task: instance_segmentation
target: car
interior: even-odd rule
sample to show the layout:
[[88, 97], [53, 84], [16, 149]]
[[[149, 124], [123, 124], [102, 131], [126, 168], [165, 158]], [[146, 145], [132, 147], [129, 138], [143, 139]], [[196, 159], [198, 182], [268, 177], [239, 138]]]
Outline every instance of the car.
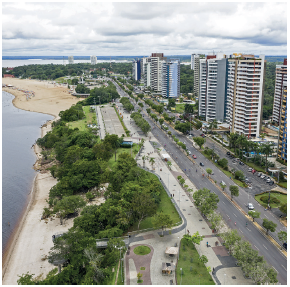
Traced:
[[263, 174], [259, 172], [257, 174], [258, 178], [259, 177]]
[[287, 250], [287, 243], [283, 243], [283, 247]]
[[188, 154], [191, 155], [191, 151], [188, 150]]
[[227, 184], [223, 181], [222, 180], [220, 184], [222, 185], [226, 185]]
[[253, 169], [251, 172], [252, 172], [253, 174], [257, 171]]
[[270, 183], [272, 181], [271, 178], [269, 178], [265, 181], [268, 183]]
[[263, 179], [264, 177], [265, 179], [265, 175], [263, 173], [260, 177]]
[[192, 155], [192, 156], [195, 160], [197, 157], [196, 155]]
[[254, 205], [252, 203], [248, 203], [247, 207], [248, 207], [249, 210], [253, 210], [254, 209]]
[[252, 168], [248, 168], [248, 172], [251, 172], [253, 169]]
[[267, 180], [272, 178], [268, 177], [265, 177], [264, 180], [267, 181]]
[[230, 155], [230, 152], [227, 152], [227, 155]]
[[239, 163], [240, 165], [244, 165], [244, 164], [241, 160]]
[[270, 186], [274, 185], [274, 181], [270, 181], [269, 184]]
[[200, 161], [200, 166], [204, 166], [205, 165], [201, 162]]

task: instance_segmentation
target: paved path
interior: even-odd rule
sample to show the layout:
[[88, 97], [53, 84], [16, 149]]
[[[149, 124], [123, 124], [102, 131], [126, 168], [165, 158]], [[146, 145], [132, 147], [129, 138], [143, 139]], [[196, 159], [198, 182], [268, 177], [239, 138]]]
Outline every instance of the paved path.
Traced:
[[100, 106], [97, 106], [96, 109], [97, 119], [99, 127], [99, 133], [100, 139], [104, 139], [105, 137], [105, 127], [102, 116], [100, 108]]
[[[184, 217], [184, 225], [171, 231], [171, 235], [167, 231], [164, 237], [160, 237], [157, 230], [147, 233], [155, 236], [147, 240], [142, 233], [132, 239], [131, 245], [138, 243], [147, 244], [153, 247], [154, 251], [151, 262], [150, 269], [151, 281], [153, 285], [166, 285], [170, 284], [170, 279], [175, 279], [175, 274], [171, 276], [162, 276], [161, 271], [162, 262], [167, 262], [163, 260], [172, 260], [171, 258], [167, 258], [165, 254], [165, 250], [167, 246], [174, 246], [175, 242], [177, 244], [188, 229], [191, 235], [197, 231], [202, 235], [207, 236], [197, 249], [200, 255], [206, 255], [209, 261], [206, 265], [216, 269], [215, 275], [213, 277], [217, 284], [224, 284], [225, 277], [227, 285], [238, 284], [243, 284], [247, 285], [252, 284], [252, 281], [241, 277], [242, 272], [240, 267], [235, 267], [232, 256], [217, 254], [218, 250], [223, 249], [225, 254], [226, 249], [220, 246], [220, 248], [214, 247], [218, 237], [212, 237], [212, 232], [209, 227], [193, 204], [190, 198], [182, 188], [177, 180], [177, 175], [182, 175], [186, 180], [186, 177], [173, 159], [169, 159], [173, 164], [170, 171], [165, 162], [160, 157], [148, 139], [144, 143], [144, 149], [137, 159], [137, 163], [141, 166], [143, 166], [142, 156], [150, 154], [150, 156], [155, 158], [157, 168], [156, 173], [160, 176], [167, 187], [170, 193], [174, 194], [173, 202], [175, 202], [180, 209]], [[130, 126], [130, 119], [125, 117], [126, 113], [124, 110], [125, 126], [138, 137], [137, 132], [138, 128], [132, 124]], [[150, 131], [148, 135], [151, 137], [151, 142], [159, 142], [155, 139]], [[229, 268], [229, 260], [224, 260], [224, 256], [232, 258], [231, 266]], [[152, 168], [147, 159], [144, 164], [148, 169]], [[126, 274], [126, 276], [135, 276], [134, 273]], [[226, 277], [222, 270], [226, 268]], [[206, 248], [206, 242], [211, 246]], [[129, 260], [126, 266], [130, 265]], [[172, 261], [176, 262], [176, 258]], [[233, 279], [233, 277], [240, 279]]]

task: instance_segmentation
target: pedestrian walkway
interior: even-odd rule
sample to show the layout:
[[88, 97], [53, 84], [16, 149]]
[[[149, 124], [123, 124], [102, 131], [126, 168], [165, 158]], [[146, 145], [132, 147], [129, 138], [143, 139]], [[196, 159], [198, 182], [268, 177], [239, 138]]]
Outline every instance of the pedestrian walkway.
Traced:
[[97, 106], [96, 109], [97, 119], [99, 127], [99, 135], [101, 140], [105, 138], [105, 127], [102, 116], [100, 106]]

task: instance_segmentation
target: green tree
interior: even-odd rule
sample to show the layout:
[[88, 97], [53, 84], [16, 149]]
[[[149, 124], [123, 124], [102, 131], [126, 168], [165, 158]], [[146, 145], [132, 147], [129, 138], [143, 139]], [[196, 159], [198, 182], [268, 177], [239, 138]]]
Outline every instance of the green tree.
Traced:
[[91, 192], [87, 192], [86, 194], [86, 198], [90, 201], [94, 198], [94, 196]]
[[137, 283], [141, 283], [141, 279], [143, 275], [142, 273], [138, 272], [137, 275], [137, 279], [138, 277]]
[[282, 231], [278, 232], [278, 238], [281, 242], [286, 243], [287, 243], [287, 232], [285, 231]]
[[224, 192], [225, 187], [226, 189], [226, 184], [223, 184], [221, 181], [220, 185], [222, 188]]
[[237, 196], [235, 197], [239, 196], [239, 190], [238, 186], [234, 185], [231, 185], [229, 188], [229, 189], [231, 193], [231, 200], [233, 200], [233, 196]]
[[211, 229], [213, 229], [217, 231], [215, 232], [219, 232], [219, 231], [224, 225], [222, 221], [222, 216], [219, 214], [215, 212], [213, 212], [208, 215], [208, 219], [211, 225]]
[[199, 257], [199, 261], [200, 261], [204, 264], [206, 264], [208, 262], [208, 258], [204, 255], [203, 255]]
[[266, 156], [265, 167], [265, 171], [267, 171], [268, 167], [268, 163], [267, 159], [269, 155], [273, 153], [273, 144], [269, 143], [265, 143], [267, 144], [263, 144], [262, 147], [262, 151]]
[[217, 209], [217, 203], [219, 202], [219, 198], [218, 197], [215, 193], [211, 193], [209, 189], [203, 188], [204, 189], [200, 189], [193, 194], [193, 197], [195, 205], [199, 208], [202, 213], [206, 215], [210, 214], [212, 211]]
[[36, 283], [33, 279], [33, 276], [36, 274], [29, 274], [29, 272], [28, 272], [25, 274], [20, 275], [22, 276], [16, 275], [20, 278], [17, 280], [17, 284], [20, 285], [36, 285]]
[[211, 121], [209, 125], [210, 131], [211, 129], [211, 133], [212, 135], [212, 130], [218, 127], [217, 126], [218, 123], [216, 119], [215, 119]]
[[208, 168], [206, 168], [206, 172], [208, 173], [208, 178], [209, 176], [210, 175], [212, 174], [212, 169]]
[[263, 224], [262, 224], [263, 226], [266, 230], [266, 234], [268, 234], [269, 229], [271, 232], [275, 232], [277, 226], [278, 225], [273, 222], [267, 219], [263, 219]]
[[233, 251], [235, 245], [240, 243], [241, 241], [241, 236], [239, 236], [237, 230], [233, 230], [220, 234], [221, 238], [225, 241], [225, 246], [230, 252], [231, 255]]
[[284, 203], [283, 205], [283, 202], [279, 208], [279, 210], [283, 213], [287, 215], [287, 203]]
[[238, 170], [235, 172], [235, 178], [239, 180], [243, 180], [244, 178], [244, 173], [242, 171]]
[[168, 109], [170, 110], [171, 108], [176, 106], [176, 100], [173, 98], [169, 98], [167, 108]]
[[65, 196], [60, 200], [58, 201], [54, 208], [54, 212], [59, 212], [60, 216], [60, 222], [62, 225], [62, 220], [69, 214], [77, 212], [78, 210], [86, 205], [86, 203], [82, 197], [80, 196]]
[[156, 213], [157, 205], [156, 205], [154, 200], [148, 192], [144, 192], [140, 193], [136, 193], [132, 201], [133, 212], [134, 212], [138, 221], [138, 231], [141, 221], [143, 220], [147, 217], [152, 215]]
[[260, 212], [253, 211], [249, 211], [248, 214], [250, 216], [253, 218], [253, 223], [255, 220], [255, 218], [260, 218]]
[[173, 221], [168, 214], [164, 214], [163, 212], [157, 212], [153, 218], [152, 219], [152, 223], [155, 229], [162, 228], [162, 237], [163, 235], [164, 228], [169, 228], [171, 229], [173, 225]]
[[219, 159], [217, 162], [219, 166], [220, 165], [224, 170], [228, 165], [228, 160], [225, 158], [221, 158], [223, 159]]
[[105, 146], [106, 144], [110, 144], [110, 146], [114, 149], [115, 155], [115, 163], [116, 161], [116, 156], [117, 150], [120, 146], [123, 141], [123, 137], [120, 137], [120, 139], [117, 135], [113, 134], [107, 134], [105, 137], [104, 142]]
[[92, 277], [95, 282], [99, 284], [100, 284], [103, 277], [104, 277], [104, 273], [102, 269], [101, 268], [101, 263], [104, 256], [104, 255], [95, 251], [94, 248], [91, 247], [89, 248], [84, 249], [84, 253], [88, 260], [90, 265], [92, 268], [94, 273]]
[[196, 142], [195, 143], [199, 146], [200, 150], [205, 142], [205, 139], [202, 137], [195, 137], [192, 139]]
[[151, 109], [149, 108], [146, 109], [146, 110], [149, 116], [150, 112], [151, 114]]
[[149, 161], [149, 162], [152, 166], [152, 170], [153, 168], [153, 164], [154, 166], [155, 162], [154, 158], [151, 157]]
[[164, 119], [163, 118], [159, 118], [159, 122], [161, 126], [164, 122]]

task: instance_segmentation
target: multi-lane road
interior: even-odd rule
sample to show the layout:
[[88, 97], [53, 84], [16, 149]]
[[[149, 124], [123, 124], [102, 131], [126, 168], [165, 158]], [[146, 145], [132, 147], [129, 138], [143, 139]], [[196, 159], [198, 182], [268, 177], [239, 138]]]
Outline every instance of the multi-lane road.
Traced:
[[[273, 244], [266, 239], [250, 221], [246, 227], [246, 217], [232, 204], [228, 200], [216, 186], [205, 176], [203, 178], [202, 174], [206, 174], [205, 168], [210, 168], [214, 171], [213, 179], [217, 181], [217, 183], [224, 181], [228, 187], [234, 183], [210, 161], [205, 158], [198, 150], [194, 148], [191, 141], [185, 136], [179, 134], [174, 130], [169, 127], [171, 130], [181, 141], [186, 143], [186, 145], [191, 152], [191, 154], [197, 155], [196, 164], [193, 164], [183, 152], [177, 147], [175, 143], [170, 140], [166, 134], [162, 132], [157, 128], [151, 130], [152, 134], [157, 138], [159, 142], [173, 158], [188, 177], [198, 189], [205, 187], [217, 194], [220, 200], [218, 204], [218, 210], [229, 227], [238, 231], [241, 236], [251, 243], [253, 248], [259, 252], [265, 259], [278, 273], [277, 278], [282, 285], [287, 284], [287, 260], [277, 249]], [[246, 205], [248, 201], [248, 193], [244, 190], [240, 188], [240, 196], [234, 199], [244, 210], [247, 210]], [[156, 125], [147, 115], [144, 111], [147, 108], [145, 104], [142, 113], [153, 129]], [[268, 213], [262, 209], [264, 212], [260, 217], [267, 217], [273, 221], [275, 220], [270, 213]], [[127, 94], [116, 85], [117, 89], [121, 96], [127, 96]], [[277, 229], [286, 231], [286, 229], [280, 224]], [[132, 104], [136, 106], [136, 110], [140, 108], [132, 100]], [[203, 162], [205, 166], [201, 167], [198, 163]], [[254, 199], [251, 197], [252, 203]], [[256, 210], [259, 206], [255, 206]]]

